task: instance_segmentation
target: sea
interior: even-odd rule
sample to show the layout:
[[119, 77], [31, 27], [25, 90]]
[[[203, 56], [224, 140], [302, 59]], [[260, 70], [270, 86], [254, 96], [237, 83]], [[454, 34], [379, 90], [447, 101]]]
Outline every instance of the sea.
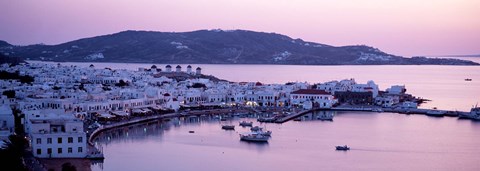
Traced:
[[[333, 121], [320, 121], [315, 113], [302, 116], [302, 121], [290, 121], [283, 124], [261, 123], [256, 122], [257, 115], [244, 118], [237, 117], [223, 122], [213, 118], [197, 118], [175, 119], [168, 121], [156, 121], [123, 127], [107, 131], [101, 134], [95, 142], [104, 151], [105, 159], [102, 164], [94, 164], [88, 169], [109, 171], [124, 170], [281, 170], [447, 170], [480, 170], [480, 133], [480, 122], [449, 117], [430, 117], [422, 115], [409, 115], [390, 113], [358, 112], [335, 112]], [[383, 90], [393, 85], [406, 85], [407, 93], [430, 100], [419, 108], [435, 108], [449, 110], [468, 111], [480, 101], [480, 66], [399, 65], [351, 65], [329, 66], [297, 65], [228, 65], [190, 64], [194, 69], [201, 66], [203, 74], [212, 75], [224, 80], [283, 84], [289, 82], [321, 83], [328, 81], [354, 78], [359, 84], [372, 80]], [[237, 125], [245, 119], [274, 132], [268, 143], [262, 144], [241, 142], [238, 134], [250, 131]], [[129, 63], [80, 63], [66, 62], [61, 65], [88, 66], [92, 64], [97, 68], [104, 68], [136, 70], [140, 68], [150, 68], [153, 64]], [[235, 131], [221, 130], [221, 124], [237, 124]], [[347, 145], [352, 148], [348, 151], [335, 151], [336, 145]], [[158, 68], [164, 68], [166, 64], [155, 64]], [[187, 65], [180, 64], [185, 71]], [[177, 64], [170, 64], [175, 68]], [[468, 77], [471, 81], [465, 81]]]

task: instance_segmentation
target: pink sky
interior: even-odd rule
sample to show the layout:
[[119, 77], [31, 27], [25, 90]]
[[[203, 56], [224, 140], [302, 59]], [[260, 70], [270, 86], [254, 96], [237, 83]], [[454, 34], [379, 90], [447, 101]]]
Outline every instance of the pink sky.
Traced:
[[274, 32], [309, 41], [328, 44], [337, 46], [363, 44], [376, 47], [386, 52], [404, 56], [419, 55], [474, 54], [480, 54], [480, 0], [474, 0], [361, 0], [227, 0], [103, 0], [91, 1], [69, 0], [1, 0], [0, 5], [0, 39], [16, 45], [23, 45], [40, 43], [51, 44], [57, 44], [82, 38], [114, 33], [125, 30], [144, 30], [177, 32], [190, 31], [201, 29], [242, 29], [267, 32]]

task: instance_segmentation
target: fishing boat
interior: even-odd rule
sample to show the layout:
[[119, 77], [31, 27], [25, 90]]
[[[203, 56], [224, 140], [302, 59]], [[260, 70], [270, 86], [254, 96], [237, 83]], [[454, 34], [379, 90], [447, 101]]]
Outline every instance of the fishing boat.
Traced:
[[470, 78], [466, 78], [465, 81], [472, 81], [472, 79]]
[[244, 141], [253, 142], [268, 142], [269, 138], [270, 137], [259, 134], [240, 134], [240, 140]]
[[480, 120], [480, 106], [479, 108], [476, 104], [476, 106], [470, 109], [472, 110], [468, 113], [469, 112], [463, 113], [459, 113], [459, 117], [462, 118], [464, 118], [476, 120]]
[[322, 114], [317, 116], [317, 120], [326, 121], [333, 121], [333, 117], [334, 117], [333, 113], [324, 113]]
[[235, 128], [235, 126], [233, 125], [222, 125], [222, 129], [227, 130], [234, 130]]
[[256, 126], [251, 128], [250, 129], [250, 130], [256, 132], [254, 131], [258, 131], [262, 130], [262, 128], [258, 126]]
[[251, 122], [243, 121], [239, 123], [239, 125], [244, 127], [251, 126], [249, 127], [253, 126], [253, 122]]
[[336, 146], [336, 150], [344, 151], [351, 150], [349, 149], [351, 148], [346, 145], [342, 146]]
[[254, 133], [269, 137], [271, 137], [272, 131], [267, 131], [259, 130], [261, 131], [254, 132]]

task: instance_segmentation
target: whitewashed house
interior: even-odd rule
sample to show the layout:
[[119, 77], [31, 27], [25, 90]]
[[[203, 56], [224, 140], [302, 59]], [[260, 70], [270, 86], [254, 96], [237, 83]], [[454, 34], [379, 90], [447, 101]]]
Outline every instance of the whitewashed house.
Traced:
[[337, 102], [334, 98], [334, 96], [327, 92], [322, 90], [308, 89], [299, 89], [301, 90], [294, 91], [290, 93], [290, 97], [291, 105], [304, 105], [305, 102], [313, 102], [314, 104], [318, 104], [318, 107], [323, 108], [330, 108]]
[[86, 134], [83, 129], [83, 122], [73, 117], [73, 115], [65, 115], [49, 114], [39, 116], [41, 117], [29, 118], [30, 129], [29, 135], [31, 142], [32, 152], [35, 157], [42, 158], [83, 158], [87, 156], [87, 141]]
[[2, 105], [1, 107], [0, 105], [0, 141], [5, 140], [7, 140], [9, 135], [13, 134], [15, 130], [14, 129], [15, 126], [13, 113], [11, 108], [10, 107], [6, 105]]

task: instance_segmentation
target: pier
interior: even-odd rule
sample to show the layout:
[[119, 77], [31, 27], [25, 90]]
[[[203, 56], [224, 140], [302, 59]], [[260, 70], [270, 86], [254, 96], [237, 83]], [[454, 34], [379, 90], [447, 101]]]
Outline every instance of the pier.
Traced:
[[282, 123], [286, 122], [295, 118], [314, 111], [316, 110], [320, 110], [318, 109], [311, 109], [309, 110], [304, 110], [297, 113], [291, 114], [286, 116], [282, 118], [277, 119], [275, 122], [276, 123]]

